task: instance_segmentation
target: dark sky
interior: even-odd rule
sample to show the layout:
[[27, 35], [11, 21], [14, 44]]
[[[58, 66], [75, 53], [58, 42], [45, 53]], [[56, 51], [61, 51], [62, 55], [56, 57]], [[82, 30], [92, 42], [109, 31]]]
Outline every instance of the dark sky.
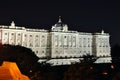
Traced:
[[50, 29], [52, 25], [54, 25], [58, 20], [58, 16], [61, 16], [62, 18], [63, 23], [64, 23], [68, 24], [69, 28], [69, 29], [74, 30], [88, 32], [101, 32], [102, 29], [106, 32], [110, 33], [111, 37], [111, 43], [112, 45], [118, 43], [120, 44], [120, 35], [119, 37], [120, 31], [120, 2], [111, 1], [101, 0], [61, 0], [55, 0], [57, 1], [49, 0], [4, 0], [0, 2], [0, 24], [3, 25], [9, 25], [13, 19], [14, 22], [15, 20], [16, 25], [19, 26], [23, 26], [33, 28], [41, 28]]

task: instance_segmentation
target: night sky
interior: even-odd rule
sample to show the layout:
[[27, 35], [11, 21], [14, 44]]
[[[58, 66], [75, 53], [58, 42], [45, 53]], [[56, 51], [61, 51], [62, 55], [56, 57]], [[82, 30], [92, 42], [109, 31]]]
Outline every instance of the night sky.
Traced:
[[21, 26], [33, 28], [39, 28], [50, 29], [52, 25], [54, 25], [58, 20], [58, 16], [61, 16], [62, 18], [63, 23], [68, 24], [70, 30], [75, 30], [83, 32], [101, 32], [102, 28], [105, 32], [108, 32], [111, 36], [111, 40], [110, 38], [111, 44], [112, 45], [113, 45], [117, 43], [120, 44], [120, 35], [119, 37], [120, 31], [120, 2], [116, 2], [113, 0], [115, 2], [110, 1], [100, 0], [70, 0], [55, 0], [57, 1], [49, 0], [5, 0], [0, 2], [0, 24], [3, 25], [10, 25], [11, 21], [15, 21], [15, 22], [17, 26]]

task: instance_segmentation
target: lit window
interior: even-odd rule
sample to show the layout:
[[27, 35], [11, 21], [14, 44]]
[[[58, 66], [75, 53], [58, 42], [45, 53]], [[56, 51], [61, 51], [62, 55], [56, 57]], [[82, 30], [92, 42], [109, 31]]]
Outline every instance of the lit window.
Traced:
[[101, 73], [104, 75], [108, 75], [108, 73], [104, 71], [104, 72]]
[[111, 65], [111, 69], [114, 69], [114, 65]]

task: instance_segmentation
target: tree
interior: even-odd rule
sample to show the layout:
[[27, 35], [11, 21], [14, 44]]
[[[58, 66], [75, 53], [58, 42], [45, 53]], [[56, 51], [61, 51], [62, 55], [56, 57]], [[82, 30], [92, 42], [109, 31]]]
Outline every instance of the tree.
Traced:
[[120, 45], [116, 44], [111, 48], [111, 55], [114, 57], [120, 57]]
[[95, 56], [87, 54], [88, 55], [83, 55], [83, 60], [80, 60], [82, 64], [83, 63], [88, 63], [86, 64], [90, 63], [94, 63], [97, 59]]
[[112, 62], [115, 63], [120, 63], [120, 45], [117, 44], [115, 45], [111, 48], [111, 50]]

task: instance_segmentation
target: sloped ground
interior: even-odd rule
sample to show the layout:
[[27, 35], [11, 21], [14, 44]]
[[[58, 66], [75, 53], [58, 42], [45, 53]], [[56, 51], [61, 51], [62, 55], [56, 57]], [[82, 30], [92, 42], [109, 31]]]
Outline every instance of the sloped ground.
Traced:
[[19, 69], [16, 64], [17, 63], [4, 61], [2, 65], [1, 67], [0, 65], [0, 80], [30, 80], [28, 77], [22, 74], [21, 73]]

